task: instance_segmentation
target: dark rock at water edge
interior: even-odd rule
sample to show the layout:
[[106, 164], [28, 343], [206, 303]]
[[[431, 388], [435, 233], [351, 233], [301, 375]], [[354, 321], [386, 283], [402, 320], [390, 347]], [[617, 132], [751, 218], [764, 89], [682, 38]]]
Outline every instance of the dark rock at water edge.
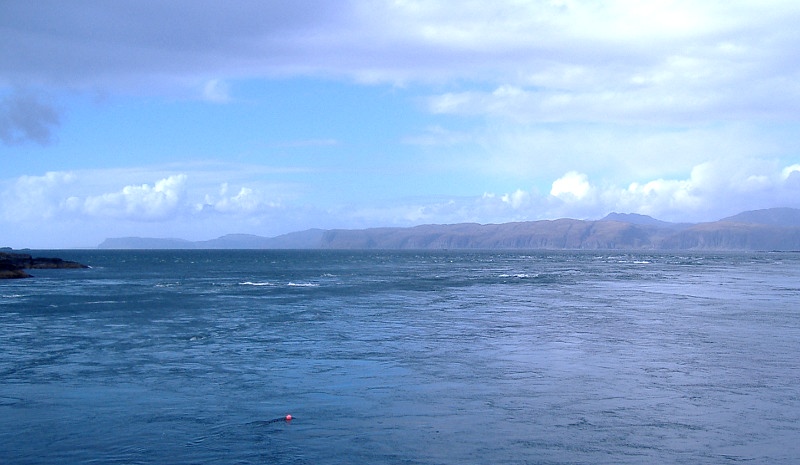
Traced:
[[29, 269], [75, 269], [88, 268], [88, 266], [79, 263], [58, 258], [34, 257], [29, 254], [5, 252], [0, 252], [0, 279], [11, 279], [32, 277], [24, 270]]

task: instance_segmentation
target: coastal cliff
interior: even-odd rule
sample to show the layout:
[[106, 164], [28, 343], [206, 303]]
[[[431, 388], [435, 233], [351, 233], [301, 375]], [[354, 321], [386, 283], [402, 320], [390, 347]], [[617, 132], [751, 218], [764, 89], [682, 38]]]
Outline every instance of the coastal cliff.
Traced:
[[316, 229], [291, 233], [271, 238], [242, 234], [234, 234], [206, 241], [193, 242], [173, 239], [139, 238], [126, 238], [108, 239], [98, 246], [102, 249], [170, 248], [221, 249], [410, 249], [431, 250], [454, 249], [522, 249], [571, 250], [665, 250], [730, 251], [800, 251], [800, 210], [788, 207], [744, 212], [737, 215], [706, 223], [672, 223], [658, 220], [645, 215], [613, 213], [599, 220], [556, 219], [495, 224], [466, 223], [443, 225], [430, 224], [411, 227], [389, 227], [362, 229]]

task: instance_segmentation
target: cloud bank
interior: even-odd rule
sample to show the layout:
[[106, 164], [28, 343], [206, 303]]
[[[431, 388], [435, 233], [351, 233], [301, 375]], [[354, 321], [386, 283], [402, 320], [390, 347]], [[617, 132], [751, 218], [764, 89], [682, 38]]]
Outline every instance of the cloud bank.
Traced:
[[226, 98], [225, 79], [305, 74], [345, 76], [364, 82], [396, 83], [465, 80], [496, 85], [494, 89], [450, 92], [431, 98], [432, 111], [463, 114], [502, 114], [526, 119], [683, 120], [687, 117], [751, 117], [758, 108], [764, 116], [793, 114], [800, 95], [794, 51], [800, 42], [800, 33], [794, 26], [800, 18], [800, 7], [789, 1], [752, 2], [612, 1], [451, 2], [447, 1], [353, 1], [237, 2], [233, 8], [209, 1], [144, 2], [129, 0], [117, 2], [88, 1], [67, 5], [53, 0], [4, 4], [0, 21], [0, 41], [16, 44], [0, 51], [1, 82], [81, 87], [136, 88], [137, 92], [158, 90], [161, 86], [202, 83], [202, 92], [211, 99]]
[[179, 174], [158, 181], [153, 185], [146, 184], [123, 187], [120, 192], [106, 193], [84, 198], [70, 197], [65, 202], [68, 208], [77, 209], [82, 213], [89, 216], [111, 217], [145, 221], [165, 219], [175, 215], [183, 202], [185, 202], [186, 176]]
[[[99, 171], [51, 172], [41, 176], [22, 176], [0, 189], [0, 209], [3, 223], [13, 226], [48, 224], [50, 228], [83, 225], [88, 231], [95, 222], [121, 221], [130, 230], [164, 238], [158, 232], [163, 225], [184, 222], [183, 236], [192, 239], [208, 239], [231, 232], [231, 228], [252, 234], [271, 235], [313, 227], [346, 228], [468, 222], [493, 223], [559, 218], [598, 219], [610, 211], [637, 212], [670, 221], [698, 221], [713, 220], [745, 210], [781, 205], [800, 208], [800, 164], [768, 167], [754, 175], [752, 169], [731, 170], [726, 164], [709, 162], [695, 167], [687, 179], [653, 179], [646, 182], [617, 185], [595, 182], [585, 173], [570, 171], [553, 180], [548, 193], [520, 189], [507, 193], [486, 193], [470, 197], [409, 198], [312, 207], [282, 203], [280, 196], [267, 195], [271, 188], [256, 181], [245, 181], [245, 185], [232, 186], [211, 172], [193, 171], [169, 175], [155, 181], [115, 187], [114, 178], [118, 171]], [[100, 243], [110, 232], [102, 229], [84, 235], [81, 239], [91, 241], [71, 245], [86, 246]], [[726, 195], [729, 207], [719, 210], [718, 195]], [[278, 217], [283, 223], [276, 225]]]

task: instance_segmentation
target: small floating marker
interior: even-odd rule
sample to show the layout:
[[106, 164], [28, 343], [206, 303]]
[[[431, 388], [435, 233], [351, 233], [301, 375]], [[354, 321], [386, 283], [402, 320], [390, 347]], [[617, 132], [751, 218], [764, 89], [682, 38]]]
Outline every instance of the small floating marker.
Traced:
[[256, 421], [251, 424], [261, 425], [264, 425], [282, 422], [290, 422], [294, 418], [291, 414], [287, 414], [287, 415], [276, 418], [270, 420], [266, 420]]

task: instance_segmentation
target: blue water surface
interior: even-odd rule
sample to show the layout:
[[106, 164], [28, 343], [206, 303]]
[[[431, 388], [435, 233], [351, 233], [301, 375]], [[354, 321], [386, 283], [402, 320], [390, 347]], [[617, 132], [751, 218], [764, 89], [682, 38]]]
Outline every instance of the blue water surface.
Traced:
[[[82, 261], [90, 270], [33, 270], [33, 279], [0, 281], [0, 464], [189, 464], [222, 463], [331, 464], [348, 463], [425, 464], [641, 464], [800, 463], [800, 253], [458, 252], [280, 251], [69, 251], [33, 253]], [[295, 419], [274, 421], [290, 413]]]

